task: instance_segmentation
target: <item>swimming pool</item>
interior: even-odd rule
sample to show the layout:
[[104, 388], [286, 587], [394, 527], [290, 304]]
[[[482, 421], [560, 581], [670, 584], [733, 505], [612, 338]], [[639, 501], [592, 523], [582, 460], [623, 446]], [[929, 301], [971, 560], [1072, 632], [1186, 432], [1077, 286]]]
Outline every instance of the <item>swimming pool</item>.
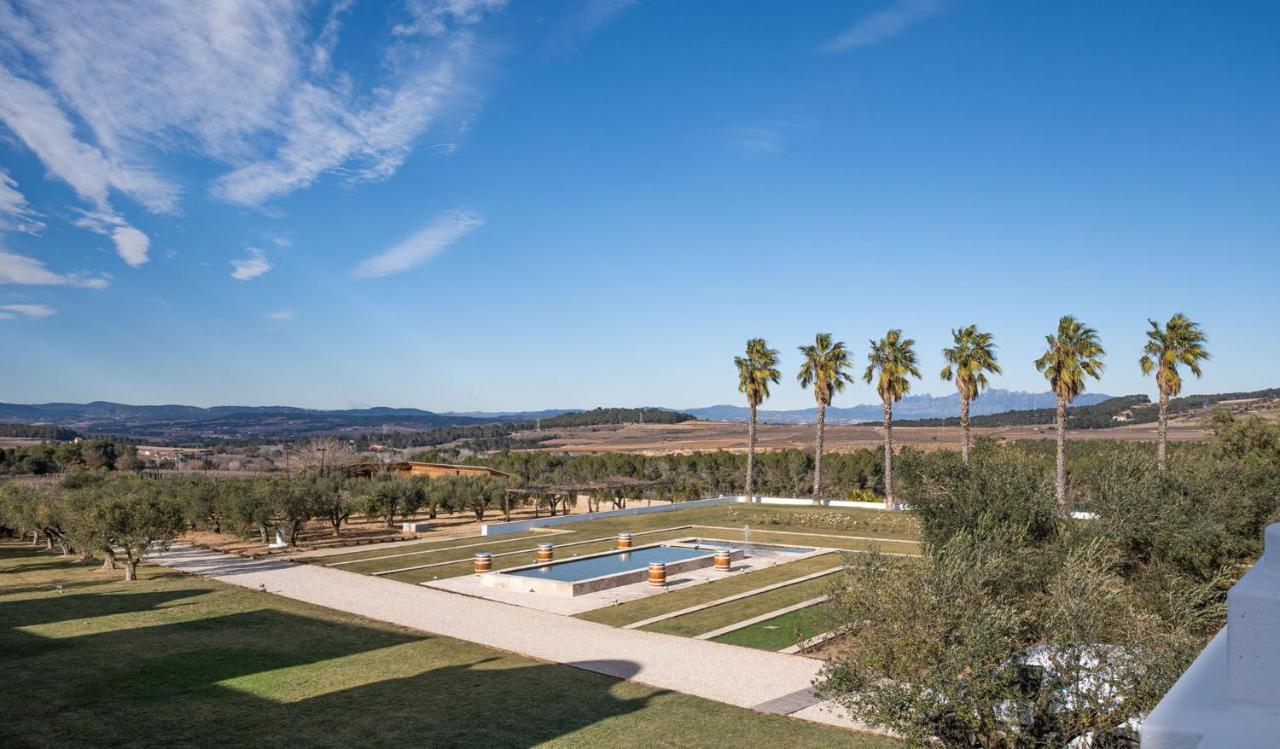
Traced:
[[[647, 576], [649, 563], [664, 562], [668, 576], [713, 565], [715, 552], [725, 547], [698, 546], [682, 540], [624, 550], [617, 550], [543, 564], [538, 564], [495, 572], [487, 572], [480, 575], [481, 583], [488, 587], [566, 597], [571, 597], [643, 581]], [[730, 549], [730, 559], [741, 560], [744, 553], [741, 549]]]
[[561, 561], [534, 568], [526, 568], [500, 573], [570, 582], [590, 579], [635, 570], [646, 570], [650, 562], [663, 562], [667, 564], [712, 555], [715, 550], [710, 548], [701, 549], [678, 546], [656, 546], [639, 548], [633, 551]]

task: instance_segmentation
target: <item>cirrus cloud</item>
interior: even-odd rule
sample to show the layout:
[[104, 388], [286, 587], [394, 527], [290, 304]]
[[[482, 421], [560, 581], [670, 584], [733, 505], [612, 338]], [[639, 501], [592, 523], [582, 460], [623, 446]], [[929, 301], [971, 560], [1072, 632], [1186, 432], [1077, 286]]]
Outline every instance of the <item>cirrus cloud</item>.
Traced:
[[821, 47], [819, 51], [836, 52], [877, 44], [901, 33], [924, 20], [940, 12], [943, 6], [942, 0], [896, 0], [891, 6], [868, 16], [855, 23], [834, 39]]
[[[444, 117], [480, 105], [474, 82], [486, 56], [475, 40], [479, 23], [505, 6], [507, 0], [408, 0], [390, 10], [390, 21], [371, 61], [351, 60], [354, 69], [341, 69], [334, 57], [352, 0], [227, 0], [213, 4], [180, 0], [117, 0], [110, 4], [0, 0], [0, 125], [41, 161], [50, 177], [68, 185], [85, 207], [76, 224], [111, 238], [119, 255], [131, 267], [148, 261], [150, 239], [127, 219], [124, 198], [155, 214], [177, 214], [183, 189], [162, 165], [171, 154], [193, 155], [219, 163], [223, 172], [207, 185], [213, 196], [237, 205], [258, 206], [309, 186], [327, 174], [355, 183], [386, 179], [399, 169], [423, 133]], [[0, 177], [0, 221], [24, 231], [36, 228], [32, 214], [3, 208], [17, 205], [12, 181]]]
[[44, 304], [11, 304], [9, 305], [0, 305], [0, 319], [11, 319], [15, 317], [20, 316], [30, 319], [42, 319], [57, 314], [57, 310]]
[[97, 290], [105, 289], [110, 283], [110, 277], [105, 274], [96, 277], [80, 273], [62, 274], [52, 271], [40, 259], [8, 251], [0, 246], [0, 284], [33, 285], [64, 286], [79, 287]]
[[351, 273], [352, 278], [363, 279], [376, 278], [401, 273], [417, 266], [445, 251], [448, 247], [468, 234], [484, 225], [484, 219], [478, 212], [468, 209], [454, 209], [441, 214], [413, 234], [384, 251], [365, 259]]
[[271, 270], [273, 266], [262, 250], [256, 248], [247, 248], [249, 255], [245, 258], [232, 260], [233, 271], [230, 276], [238, 281], [248, 281], [259, 277]]

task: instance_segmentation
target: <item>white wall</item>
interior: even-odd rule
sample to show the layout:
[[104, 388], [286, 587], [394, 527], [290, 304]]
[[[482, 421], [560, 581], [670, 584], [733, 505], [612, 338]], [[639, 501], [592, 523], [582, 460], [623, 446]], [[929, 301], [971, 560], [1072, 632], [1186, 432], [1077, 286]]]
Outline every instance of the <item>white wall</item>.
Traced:
[[[737, 502], [746, 503], [772, 505], [814, 507], [815, 503], [813, 499], [756, 496], [749, 499], [741, 495], [734, 498]], [[816, 504], [823, 507], [869, 509], [874, 510], [885, 510], [884, 502], [874, 502], [821, 499]]]
[[1265, 531], [1265, 551], [1261, 559], [1228, 592], [1227, 626], [1214, 638], [1142, 723], [1141, 736], [1143, 749], [1271, 748], [1280, 745], [1280, 649], [1277, 645], [1280, 640], [1280, 524], [1273, 524]]

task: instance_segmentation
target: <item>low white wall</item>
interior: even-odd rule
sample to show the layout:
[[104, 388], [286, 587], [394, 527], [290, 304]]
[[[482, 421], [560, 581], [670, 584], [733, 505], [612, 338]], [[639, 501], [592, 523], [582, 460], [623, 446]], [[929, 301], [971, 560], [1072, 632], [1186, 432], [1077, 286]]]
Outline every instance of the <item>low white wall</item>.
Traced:
[[757, 496], [749, 498], [740, 495], [734, 498], [737, 502], [768, 505], [799, 506], [812, 507], [816, 505], [835, 508], [851, 508], [877, 510], [885, 510], [884, 502], [872, 502], [828, 499], [820, 500], [816, 503], [812, 499], [779, 497], [769, 497]]
[[739, 500], [735, 497], [720, 497], [716, 498], [670, 503], [640, 507], [631, 507], [619, 510], [571, 515], [564, 515], [527, 520], [485, 524], [482, 527], [482, 536], [492, 536], [523, 532], [534, 528], [555, 526], [566, 523], [579, 522], [617, 517], [696, 508], [732, 503]]

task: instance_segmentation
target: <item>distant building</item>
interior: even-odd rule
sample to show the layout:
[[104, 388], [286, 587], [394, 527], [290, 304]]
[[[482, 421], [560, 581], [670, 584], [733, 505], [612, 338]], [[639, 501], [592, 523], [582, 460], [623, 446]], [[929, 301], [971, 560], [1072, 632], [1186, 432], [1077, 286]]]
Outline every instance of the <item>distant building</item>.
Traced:
[[433, 479], [450, 476], [491, 477], [509, 480], [513, 478], [512, 474], [485, 466], [477, 465], [451, 464], [409, 461], [386, 463], [364, 463], [356, 468], [356, 472], [366, 475], [371, 475], [380, 471], [394, 472], [406, 476], [415, 476]]
[[155, 446], [141, 445], [136, 448], [139, 458], [156, 460], [167, 459], [173, 460], [209, 457], [212, 453], [208, 448], [189, 448], [165, 446]]

